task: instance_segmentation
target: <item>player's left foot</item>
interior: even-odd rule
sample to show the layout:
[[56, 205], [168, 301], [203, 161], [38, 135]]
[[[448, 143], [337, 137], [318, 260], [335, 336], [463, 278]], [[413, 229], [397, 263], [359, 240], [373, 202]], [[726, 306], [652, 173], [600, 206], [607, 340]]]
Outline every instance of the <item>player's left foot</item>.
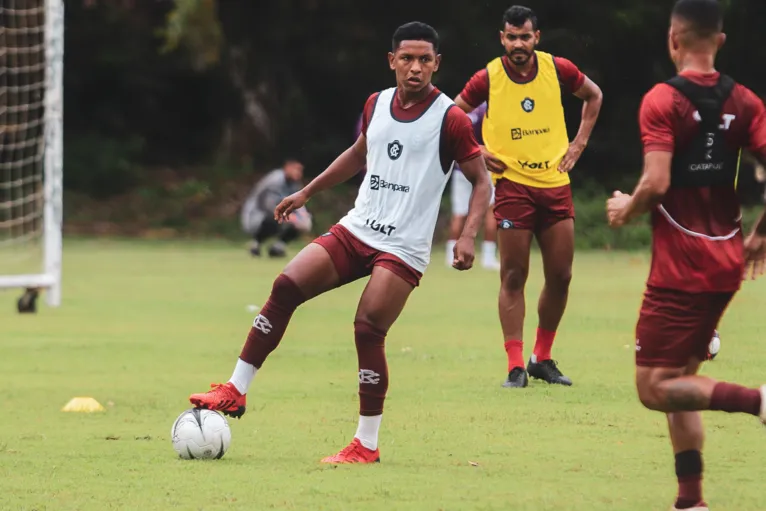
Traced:
[[495, 271], [499, 271], [501, 266], [500, 265], [499, 261], [495, 260], [491, 260], [493, 261], [485, 261], [482, 263], [482, 267], [487, 270]]
[[380, 463], [380, 457], [379, 449], [371, 450], [364, 447], [359, 439], [354, 438], [352, 442], [345, 448], [335, 455], [327, 457], [321, 460], [321, 463], [335, 464], [368, 463]]
[[709, 509], [706, 504], [702, 503], [701, 504], [691, 508], [679, 508], [675, 507], [675, 506], [671, 508], [671, 511], [709, 511]]
[[559, 384], [567, 386], [572, 386], [572, 380], [561, 373], [557, 366], [557, 363], [553, 360], [545, 360], [537, 362], [530, 359], [527, 367], [527, 371], [530, 377], [543, 380], [550, 384]]
[[761, 403], [760, 414], [759, 416], [762, 424], [766, 425], [766, 385], [762, 385], [760, 388], [761, 398], [762, 399]]
[[528, 375], [526, 370], [522, 367], [514, 367], [509, 373], [507, 378], [502, 386], [506, 388], [524, 388], [528, 386]]

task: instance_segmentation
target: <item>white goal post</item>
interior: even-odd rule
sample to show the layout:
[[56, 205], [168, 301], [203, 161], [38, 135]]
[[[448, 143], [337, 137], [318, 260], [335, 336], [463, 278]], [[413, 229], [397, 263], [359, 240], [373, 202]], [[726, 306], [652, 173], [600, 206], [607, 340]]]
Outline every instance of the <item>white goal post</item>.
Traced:
[[46, 300], [50, 306], [59, 306], [61, 302], [62, 228], [63, 204], [62, 192], [63, 164], [63, 65], [64, 43], [64, 0], [0, 0], [0, 130], [0, 288], [47, 289]]

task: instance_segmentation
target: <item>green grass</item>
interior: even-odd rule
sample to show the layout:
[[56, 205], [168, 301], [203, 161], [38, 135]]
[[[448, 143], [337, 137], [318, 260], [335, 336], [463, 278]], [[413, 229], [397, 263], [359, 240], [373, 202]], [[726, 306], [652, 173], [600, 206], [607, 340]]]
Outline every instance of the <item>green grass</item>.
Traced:
[[[59, 310], [43, 307], [35, 317], [14, 312], [15, 293], [0, 293], [0, 366], [3, 420], [0, 424], [0, 510], [227, 510], [231, 509], [330, 510], [667, 510], [675, 494], [673, 461], [662, 415], [642, 409], [635, 396], [633, 381], [633, 331], [647, 269], [647, 257], [622, 253], [578, 253], [571, 300], [553, 353], [576, 384], [568, 389], [535, 383], [523, 391], [502, 389], [506, 362], [495, 308], [497, 276], [479, 269], [461, 273], [443, 267], [440, 253], [388, 338], [391, 383], [381, 435], [382, 464], [374, 466], [323, 467], [317, 460], [345, 446], [355, 431], [357, 411], [356, 360], [351, 322], [363, 281], [325, 295], [299, 309], [282, 344], [256, 377], [245, 418], [231, 422], [234, 441], [223, 460], [206, 462], [178, 460], [169, 442], [170, 425], [187, 404], [186, 396], [228, 378], [253, 317], [246, 305], [264, 303], [281, 262], [251, 259], [240, 245], [172, 242], [68, 241], [65, 247], [64, 304]], [[753, 417], [707, 413], [706, 496], [714, 510], [762, 510], [764, 432]], [[719, 359], [703, 368], [706, 374], [751, 385], [763, 383], [766, 358], [761, 340], [766, 286], [748, 282], [721, 325], [722, 349]], [[539, 256], [535, 255], [528, 289], [527, 356], [535, 326], [535, 302], [541, 283]], [[91, 414], [63, 413], [59, 410], [73, 396], [93, 396], [106, 406], [106, 412]]]

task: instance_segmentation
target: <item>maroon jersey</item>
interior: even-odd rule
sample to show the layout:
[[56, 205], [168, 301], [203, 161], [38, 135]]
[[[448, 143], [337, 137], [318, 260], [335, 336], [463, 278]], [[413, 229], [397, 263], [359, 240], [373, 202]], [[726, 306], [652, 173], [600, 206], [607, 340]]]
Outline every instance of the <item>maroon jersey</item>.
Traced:
[[656, 86], [644, 96], [639, 115], [644, 152], [665, 151], [673, 153], [671, 185], [661, 204], [652, 213], [653, 244], [651, 269], [647, 284], [653, 287], [692, 292], [732, 292], [739, 288], [744, 267], [740, 206], [736, 191], [736, 178], [739, 152], [743, 147], [766, 159], [766, 109], [760, 99], [748, 89], [717, 73], [706, 74], [685, 72], [673, 80]]
[[[443, 136], [440, 145], [440, 157], [443, 168], [448, 168], [451, 162], [463, 163], [476, 157], [480, 154], [481, 150], [476, 139], [472, 123], [467, 114], [460, 109], [453, 107], [448, 110], [444, 124]], [[405, 109], [401, 105], [398, 95], [396, 93], [391, 108], [392, 116], [400, 122], [410, 122], [418, 119], [440, 93], [435, 86], [431, 93], [421, 101]], [[376, 105], [379, 93], [374, 93], [367, 100], [364, 107], [361, 124], [361, 133], [366, 136], [368, 126]]]
[[[489, 78], [488, 71], [485, 67], [474, 74], [461, 92], [460, 97], [469, 105], [477, 107], [489, 99]], [[559, 76], [562, 93], [572, 94], [582, 87], [586, 77], [570, 60], [560, 57], [553, 57], [554, 63]], [[510, 63], [507, 55], [502, 57], [502, 62], [507, 72], [513, 81], [520, 84], [529, 82], [537, 76], [537, 62], [535, 58], [533, 70], [526, 77], [517, 73]]]

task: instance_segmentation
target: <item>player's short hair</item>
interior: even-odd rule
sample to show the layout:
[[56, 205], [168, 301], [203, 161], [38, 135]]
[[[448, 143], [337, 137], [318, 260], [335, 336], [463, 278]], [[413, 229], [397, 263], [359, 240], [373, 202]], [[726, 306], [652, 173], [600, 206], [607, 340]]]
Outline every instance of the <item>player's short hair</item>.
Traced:
[[538, 19], [536, 13], [531, 9], [527, 7], [519, 5], [513, 5], [504, 12], [501, 29], [504, 29], [506, 24], [519, 28], [523, 26], [527, 21], [531, 21], [533, 31], [538, 30]]
[[683, 21], [688, 24], [690, 31], [696, 36], [700, 38], [708, 38], [720, 32], [723, 25], [723, 10], [718, 0], [678, 0], [675, 5], [672, 12], [672, 17]]
[[430, 42], [433, 46], [436, 53], [439, 51], [439, 37], [437, 31], [431, 26], [425, 23], [415, 21], [404, 24], [397, 28], [392, 37], [392, 51], [396, 52], [402, 41], [409, 40], [423, 41]]

